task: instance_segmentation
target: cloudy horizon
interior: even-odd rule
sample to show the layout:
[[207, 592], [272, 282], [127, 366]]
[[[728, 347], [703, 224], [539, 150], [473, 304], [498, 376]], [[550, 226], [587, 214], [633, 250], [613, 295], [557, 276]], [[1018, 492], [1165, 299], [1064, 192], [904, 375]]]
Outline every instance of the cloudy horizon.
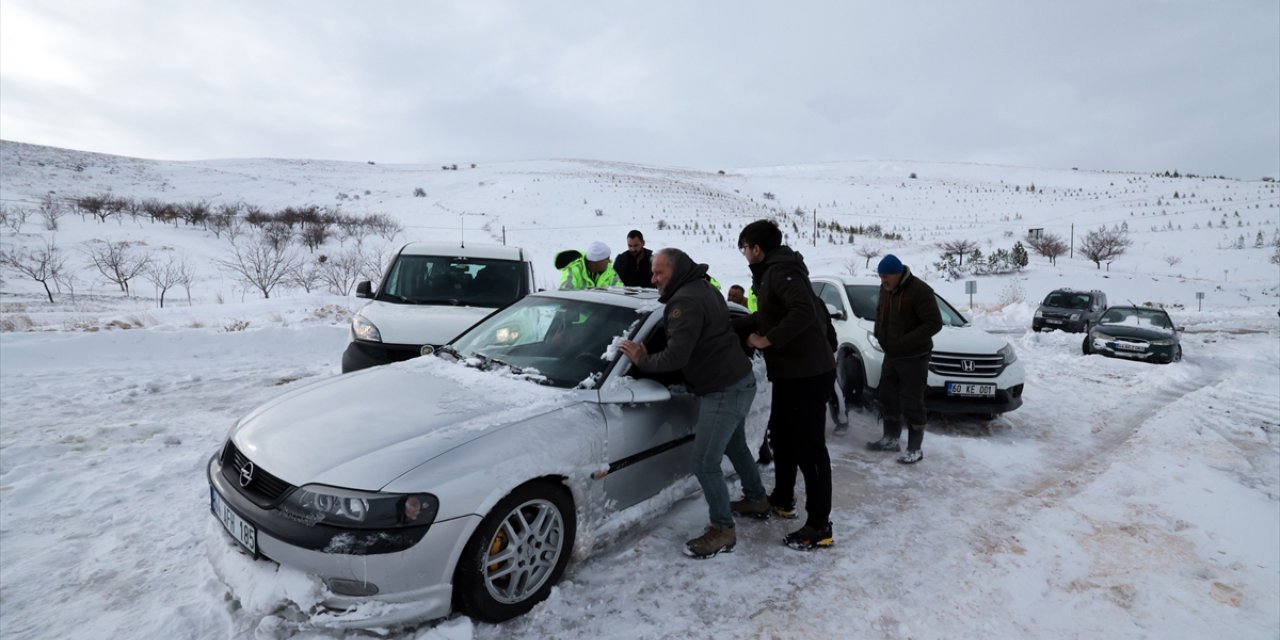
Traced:
[[564, 2], [390, 3], [367, 6], [294, 2], [95, 3], [0, 0], [0, 136], [7, 140], [158, 159], [273, 157], [416, 163], [475, 162], [571, 157], [699, 167], [707, 169], [856, 160], [907, 160], [1143, 171], [1171, 170], [1245, 178], [1280, 175], [1280, 4], [1261, 1], [1032, 4], [1011, 1], [966, 3], [762, 3], [583, 5]]

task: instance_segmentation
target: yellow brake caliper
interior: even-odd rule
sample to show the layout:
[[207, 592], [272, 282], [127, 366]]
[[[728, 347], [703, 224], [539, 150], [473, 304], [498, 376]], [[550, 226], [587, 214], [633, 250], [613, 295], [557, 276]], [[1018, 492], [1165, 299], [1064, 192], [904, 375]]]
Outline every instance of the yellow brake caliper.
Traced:
[[[504, 530], [500, 529], [496, 534], [490, 546], [489, 553], [491, 557], [496, 555], [502, 551], [506, 546], [507, 538]], [[501, 567], [501, 563], [494, 563], [487, 566], [488, 571], [495, 572]]]

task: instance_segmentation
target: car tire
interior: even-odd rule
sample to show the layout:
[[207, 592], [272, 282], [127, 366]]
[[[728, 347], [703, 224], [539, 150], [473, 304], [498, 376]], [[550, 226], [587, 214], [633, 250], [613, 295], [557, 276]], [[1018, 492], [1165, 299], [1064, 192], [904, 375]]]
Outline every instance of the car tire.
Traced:
[[866, 378], [865, 369], [861, 359], [851, 351], [841, 351], [837, 364], [837, 375], [840, 388], [844, 394], [847, 405], [851, 407], [862, 407], [869, 406], [870, 400], [866, 391]]
[[1171, 362], [1180, 362], [1183, 357], [1182, 347], [1179, 345], [1175, 347], [1175, 351]]
[[1091, 355], [1092, 351], [1090, 337], [1087, 333], [1082, 342], [1082, 351], [1083, 355]]
[[572, 553], [576, 531], [575, 512], [570, 494], [564, 486], [550, 481], [534, 481], [521, 486], [496, 504], [481, 522], [464, 548], [455, 573], [454, 599], [458, 609], [475, 619], [493, 623], [501, 622], [526, 613], [549, 595], [551, 588], [559, 582]]

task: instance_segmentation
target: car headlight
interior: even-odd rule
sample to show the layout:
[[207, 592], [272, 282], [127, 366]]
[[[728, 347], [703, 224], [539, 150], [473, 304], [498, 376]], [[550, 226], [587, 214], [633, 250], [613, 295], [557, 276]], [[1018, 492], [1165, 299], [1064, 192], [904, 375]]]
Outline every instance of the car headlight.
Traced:
[[997, 352], [1003, 359], [1004, 364], [1008, 365], [1016, 361], [1018, 359], [1015, 351], [1011, 344], [1007, 344]]
[[358, 339], [375, 342], [381, 342], [380, 332], [374, 324], [362, 315], [358, 314], [352, 317], [352, 331], [354, 336]]
[[867, 331], [867, 336], [869, 344], [877, 351], [883, 352], [883, 349], [873, 332]]
[[381, 529], [427, 525], [433, 522], [438, 509], [438, 500], [432, 494], [389, 494], [357, 491], [312, 485], [295, 489], [277, 509], [285, 517], [310, 525], [321, 523], [356, 528]]
[[1073, 313], [1070, 317], [1071, 322], [1072, 321], [1076, 321], [1080, 320], [1081, 314], [1077, 313]]
[[1043, 318], [1044, 314], [1043, 315], [1043, 311], [1039, 309], [1035, 311], [1034, 316], [1036, 318]]

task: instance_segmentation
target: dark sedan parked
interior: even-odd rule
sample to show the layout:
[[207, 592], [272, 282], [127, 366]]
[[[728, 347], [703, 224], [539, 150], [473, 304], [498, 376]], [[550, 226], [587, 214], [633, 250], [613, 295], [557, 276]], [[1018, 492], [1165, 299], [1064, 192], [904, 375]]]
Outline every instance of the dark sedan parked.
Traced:
[[1182, 356], [1180, 337], [1181, 327], [1175, 327], [1167, 313], [1162, 309], [1143, 307], [1126, 306], [1108, 308], [1083, 341], [1082, 348], [1084, 355], [1095, 353], [1111, 357], [1161, 363], [1169, 363], [1181, 360]]

